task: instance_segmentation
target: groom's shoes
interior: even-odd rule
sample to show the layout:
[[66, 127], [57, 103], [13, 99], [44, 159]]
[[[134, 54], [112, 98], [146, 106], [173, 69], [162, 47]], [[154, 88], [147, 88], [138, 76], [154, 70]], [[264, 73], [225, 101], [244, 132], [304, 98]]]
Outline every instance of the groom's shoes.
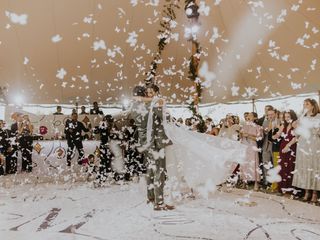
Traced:
[[168, 210], [174, 210], [175, 208], [176, 207], [172, 206], [166, 204], [163, 204], [159, 205], [155, 205], [154, 208], [155, 211]]

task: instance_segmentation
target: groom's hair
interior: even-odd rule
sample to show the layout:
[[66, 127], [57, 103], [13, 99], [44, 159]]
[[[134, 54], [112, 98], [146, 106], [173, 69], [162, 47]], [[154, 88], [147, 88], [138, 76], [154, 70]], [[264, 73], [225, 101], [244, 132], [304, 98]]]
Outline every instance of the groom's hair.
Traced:
[[133, 90], [133, 96], [144, 97], [146, 96], [146, 91], [145, 87], [141, 86], [135, 86]]
[[146, 88], [150, 88], [153, 89], [155, 93], [159, 93], [160, 91], [159, 87], [157, 85], [153, 84], [150, 85]]

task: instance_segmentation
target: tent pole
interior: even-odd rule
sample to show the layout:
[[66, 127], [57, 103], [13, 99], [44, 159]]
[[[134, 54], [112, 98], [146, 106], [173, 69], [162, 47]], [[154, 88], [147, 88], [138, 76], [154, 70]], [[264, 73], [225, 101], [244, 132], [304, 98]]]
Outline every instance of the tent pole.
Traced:
[[[193, 66], [195, 69], [196, 76], [198, 76], [200, 59], [197, 55], [199, 48], [197, 40], [192, 35], [191, 42], [192, 46], [192, 50]], [[197, 89], [193, 97], [195, 106], [196, 108], [196, 112], [198, 112], [198, 106], [200, 102], [200, 97], [198, 94]], [[192, 25], [197, 25], [199, 24], [198, 20], [199, 16], [198, 16], [191, 18], [190, 21]], [[199, 79], [194, 79], [194, 85], [195, 89], [196, 89], [201, 86], [201, 83], [197, 81]], [[197, 7], [198, 5], [198, 0], [193, 0], [193, 2]]]
[[252, 98], [252, 112], [255, 112], [255, 100], [256, 99]]

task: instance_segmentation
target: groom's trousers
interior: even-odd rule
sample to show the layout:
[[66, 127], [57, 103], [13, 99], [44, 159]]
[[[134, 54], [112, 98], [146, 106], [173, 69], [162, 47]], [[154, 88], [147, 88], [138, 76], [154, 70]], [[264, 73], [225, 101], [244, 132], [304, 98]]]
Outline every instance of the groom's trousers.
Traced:
[[160, 156], [155, 152], [151, 150], [145, 152], [145, 156], [147, 161], [147, 170], [146, 174], [147, 190], [147, 194], [148, 200], [152, 201], [156, 204], [160, 205], [164, 203], [164, 199], [163, 192], [165, 181], [166, 176], [165, 175], [165, 158], [164, 156]]

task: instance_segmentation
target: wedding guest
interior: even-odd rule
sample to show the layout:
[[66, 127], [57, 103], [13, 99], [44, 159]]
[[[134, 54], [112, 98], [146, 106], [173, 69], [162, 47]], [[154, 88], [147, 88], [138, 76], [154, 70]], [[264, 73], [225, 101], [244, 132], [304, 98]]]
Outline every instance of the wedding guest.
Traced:
[[[277, 164], [279, 152], [279, 145], [278, 140], [276, 140], [272, 139], [272, 136], [280, 129], [276, 128], [278, 127], [278, 120], [276, 116], [276, 110], [272, 108], [270, 108], [267, 112], [267, 117], [264, 122], [263, 125], [264, 132], [264, 136], [262, 148], [263, 177], [263, 183], [264, 187], [266, 187], [270, 184], [267, 182], [267, 174], [268, 170], [275, 166]], [[273, 186], [274, 191], [276, 187], [275, 185], [274, 185]]]
[[256, 123], [261, 126], [263, 127], [262, 130], [262, 134], [260, 138], [261, 139], [257, 139], [257, 146], [259, 150], [258, 154], [259, 158], [259, 164], [261, 172], [263, 173], [262, 178], [261, 177], [263, 187], [266, 187], [267, 183], [266, 179], [265, 170], [263, 159], [264, 159], [263, 154], [264, 150], [263, 149], [263, 145], [266, 140], [266, 136], [264, 134], [264, 125], [265, 127], [268, 125], [267, 122], [267, 115], [268, 111], [274, 109], [273, 106], [269, 105], [266, 105], [264, 109], [265, 114], [261, 118], [257, 118]]
[[254, 190], [258, 191], [258, 181], [260, 181], [259, 164], [258, 152], [257, 145], [257, 140], [261, 135], [261, 127], [254, 122], [254, 114], [250, 112], [247, 116], [247, 121], [242, 128], [240, 136], [241, 136], [241, 142], [249, 147], [247, 149], [247, 154], [246, 161], [240, 165], [240, 171], [241, 179], [245, 182], [247, 185], [249, 181], [254, 182]]
[[5, 157], [1, 152], [0, 154], [0, 176], [4, 175], [5, 173], [4, 165], [5, 163]]
[[81, 106], [81, 111], [79, 115], [88, 115], [88, 113], [86, 111], [86, 107], [85, 106]]
[[82, 140], [83, 140], [82, 134], [83, 130], [85, 132], [89, 132], [89, 129], [88, 129], [84, 126], [82, 122], [78, 121], [78, 114], [76, 113], [72, 113], [71, 117], [71, 121], [69, 118], [66, 122], [64, 131], [66, 136], [68, 148], [67, 151], [67, 166], [71, 166], [71, 158], [75, 150], [75, 148], [77, 149], [79, 153], [79, 157], [78, 164], [82, 164], [82, 161], [84, 157], [84, 153]]
[[[258, 125], [259, 125], [258, 122], [258, 118], [259, 120], [258, 115], [256, 112], [252, 112], [253, 116], [253, 120], [254, 118], [253, 122]], [[262, 131], [262, 128], [261, 129]]]
[[56, 108], [56, 112], [52, 114], [55, 115], [63, 115], [62, 111], [62, 107], [61, 106], [57, 106]]
[[114, 124], [114, 120], [112, 116], [110, 115], [106, 115], [99, 124], [99, 126], [95, 127], [94, 132], [94, 133], [99, 134], [100, 134], [100, 144], [99, 148], [100, 152], [100, 162], [99, 175], [99, 179], [100, 183], [105, 182], [107, 178], [108, 174], [112, 172], [111, 162], [112, 164], [113, 155], [110, 149], [109, 140], [111, 134], [111, 130]]
[[178, 118], [177, 120], [177, 124], [181, 126], [185, 123], [184, 122], [183, 118]]
[[259, 118], [257, 122], [258, 122], [258, 125], [262, 126], [266, 123], [264, 122], [267, 122], [267, 115], [268, 111], [274, 109], [274, 107], [270, 105], [266, 105], [264, 109], [265, 115], [264, 113], [263, 117]]
[[22, 115], [21, 113], [16, 113], [12, 115], [15, 122], [11, 125], [10, 132], [10, 145], [7, 151], [6, 162], [6, 174], [13, 174], [17, 172], [17, 160], [19, 148], [19, 140], [18, 129], [21, 124], [23, 120]]
[[5, 171], [5, 169], [4, 169], [7, 152], [8, 149], [10, 145], [9, 144], [9, 136], [8, 131], [4, 129], [4, 121], [2, 120], [0, 120], [0, 176], [3, 175], [4, 175]]
[[247, 122], [248, 122], [248, 116], [250, 113], [249, 112], [245, 112], [244, 115], [244, 121]]
[[279, 126], [283, 125], [285, 120], [284, 117], [285, 112], [278, 111], [277, 114], [278, 122]]
[[294, 131], [294, 124], [297, 119], [296, 113], [292, 110], [284, 112], [284, 121], [283, 125], [281, 125], [279, 130], [277, 134], [272, 137], [275, 139], [280, 139], [280, 145], [279, 154], [280, 152], [279, 162], [278, 162], [281, 168], [279, 175], [281, 176], [281, 180], [278, 184], [278, 192], [281, 194], [292, 191], [293, 170], [295, 170], [296, 152], [296, 143], [289, 145], [295, 136]]
[[90, 110], [90, 114], [95, 115], [103, 115], [103, 111], [102, 110], [101, 111], [97, 102], [93, 102], [93, 109]]
[[[280, 151], [280, 139], [275, 138], [272, 136], [276, 135], [280, 128], [283, 124], [283, 113], [277, 110], [275, 110], [276, 117], [275, 118], [275, 127], [273, 127], [273, 130], [268, 133], [272, 132], [270, 133], [272, 134], [268, 136], [270, 137], [271, 135], [270, 141], [272, 142], [272, 146], [273, 164], [273, 168], [277, 167], [278, 165], [279, 160], [280, 156], [279, 157]], [[271, 189], [272, 192], [277, 192], [278, 188], [278, 183], [276, 182], [272, 182]]]
[[219, 134], [219, 128], [218, 127], [214, 127], [209, 134], [214, 136], [218, 136]]
[[234, 120], [234, 124], [239, 125], [240, 125], [240, 120], [239, 116], [235, 115], [233, 115]]
[[219, 135], [220, 137], [224, 137], [228, 138], [232, 140], [238, 141], [239, 140], [240, 126], [239, 124], [236, 124], [237, 120], [233, 115], [229, 114], [228, 114], [225, 119], [222, 120], [222, 127], [220, 128]]
[[299, 136], [288, 143], [288, 147], [292, 147], [295, 142], [298, 141], [297, 146], [297, 150], [295, 171], [292, 185], [301, 189], [305, 189], [305, 193], [303, 201], [308, 201], [311, 197], [311, 202], [315, 203], [319, 203], [317, 194], [320, 189], [320, 143], [320, 113], [319, 106], [316, 100], [308, 98], [304, 102], [304, 109], [305, 114], [300, 118], [298, 122], [298, 126], [296, 131]]
[[33, 126], [31, 123], [28, 115], [23, 115], [23, 120], [19, 126], [18, 125], [19, 142], [22, 155], [22, 171], [32, 172], [32, 161], [33, 141]]
[[143, 163], [144, 157], [143, 159], [143, 154], [139, 153], [139, 152], [136, 147], [138, 142], [137, 142], [135, 134], [136, 134], [137, 127], [134, 120], [130, 118], [128, 126], [126, 126], [122, 129], [123, 133], [122, 145], [124, 149], [125, 163], [125, 174], [124, 178], [125, 180], [129, 180], [133, 179], [138, 176], [142, 174], [141, 173], [145, 172], [146, 169]]
[[89, 154], [87, 160], [87, 162], [83, 164], [86, 168], [86, 171], [88, 175], [87, 176], [87, 181], [91, 179], [95, 179], [96, 180], [99, 168], [99, 162], [95, 155], [93, 154]]
[[209, 134], [210, 134], [210, 133], [212, 130], [214, 126], [212, 118], [208, 117], [208, 119], [207, 117], [205, 121], [206, 129], [206, 133]]
[[193, 123], [192, 122], [192, 118], [186, 118], [185, 123], [185, 124], [187, 128], [187, 129], [191, 130], [192, 128]]

